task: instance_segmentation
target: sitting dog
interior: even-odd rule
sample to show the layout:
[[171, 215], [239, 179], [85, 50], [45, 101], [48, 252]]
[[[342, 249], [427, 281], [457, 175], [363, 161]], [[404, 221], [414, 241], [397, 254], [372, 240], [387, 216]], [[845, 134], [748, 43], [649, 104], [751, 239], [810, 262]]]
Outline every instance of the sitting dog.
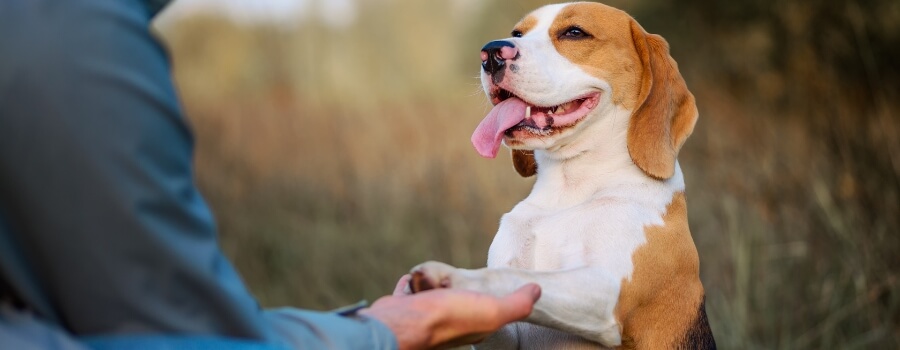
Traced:
[[428, 262], [413, 268], [410, 288], [413, 293], [433, 288], [460, 288], [503, 296], [528, 283], [538, 283], [544, 292], [525, 323], [510, 324], [485, 340], [479, 347], [536, 349], [620, 347], [642, 349], [715, 348], [705, 310], [698, 255], [688, 227], [683, 176], [675, 156], [692, 131], [699, 113], [663, 37], [647, 33], [632, 17], [621, 11], [598, 3], [569, 3], [545, 6], [528, 15], [515, 26], [511, 38], [489, 42], [482, 50], [482, 84], [494, 107], [476, 129], [471, 141], [482, 156], [494, 158], [502, 142], [511, 149], [515, 168], [522, 176], [538, 175], [531, 194], [504, 216], [489, 251], [487, 268], [474, 270], [460, 269], [438, 262]]

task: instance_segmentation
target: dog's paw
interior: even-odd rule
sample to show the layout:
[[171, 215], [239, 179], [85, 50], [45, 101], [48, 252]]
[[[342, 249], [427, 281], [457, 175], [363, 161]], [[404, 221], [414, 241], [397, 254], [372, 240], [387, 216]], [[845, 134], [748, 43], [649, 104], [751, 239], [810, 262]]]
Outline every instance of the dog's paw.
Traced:
[[421, 264], [411, 269], [411, 278], [409, 284], [409, 289], [412, 293], [416, 293], [432, 289], [441, 288], [449, 288], [453, 287], [453, 273], [458, 269], [442, 262], [429, 261]]

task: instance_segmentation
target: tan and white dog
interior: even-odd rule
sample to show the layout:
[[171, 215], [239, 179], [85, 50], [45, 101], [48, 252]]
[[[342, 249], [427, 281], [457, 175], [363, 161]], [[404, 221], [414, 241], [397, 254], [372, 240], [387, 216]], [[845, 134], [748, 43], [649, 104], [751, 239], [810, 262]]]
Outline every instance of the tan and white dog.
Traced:
[[528, 15], [515, 26], [511, 38], [487, 43], [482, 52], [482, 85], [495, 106], [478, 127], [471, 140], [483, 157], [495, 157], [501, 142], [512, 148], [515, 168], [522, 176], [538, 175], [532, 193], [503, 217], [489, 252], [487, 268], [474, 270], [460, 269], [433, 261], [413, 268], [412, 292], [433, 288], [460, 288], [503, 295], [533, 281], [542, 287], [542, 296], [526, 323], [509, 324], [478, 347], [539, 349], [616, 347], [644, 349], [715, 348], [704, 308], [704, 291], [699, 276], [698, 255], [688, 228], [683, 175], [675, 156], [692, 131], [698, 116], [696, 105], [662, 37], [648, 33], [627, 13], [598, 3], [570, 3], [545, 6]]

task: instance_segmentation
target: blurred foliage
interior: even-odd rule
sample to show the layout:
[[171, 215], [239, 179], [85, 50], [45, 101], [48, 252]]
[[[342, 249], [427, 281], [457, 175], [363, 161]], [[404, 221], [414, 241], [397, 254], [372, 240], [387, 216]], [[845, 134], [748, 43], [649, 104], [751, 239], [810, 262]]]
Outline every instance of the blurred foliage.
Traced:
[[[383, 0], [362, 2], [358, 21], [348, 28], [329, 28], [313, 18], [300, 19], [295, 27], [235, 24], [217, 17], [192, 17], [161, 29], [173, 55], [176, 79], [197, 136], [197, 179], [218, 217], [223, 245], [263, 304], [326, 309], [388, 293], [399, 276], [418, 262], [434, 259], [465, 267], [481, 267], [500, 216], [527, 194], [533, 181], [518, 178], [505, 155], [494, 161], [481, 160], [468, 143], [469, 135], [489, 107], [477, 81], [479, 47], [486, 41], [506, 36], [514, 23], [542, 1], [482, 1], [466, 9], [451, 2]], [[686, 175], [691, 229], [701, 257], [701, 273], [707, 292], [707, 308], [715, 336], [722, 348], [900, 348], [900, 234], [900, 116], [900, 2], [895, 0], [763, 1], [610, 1], [633, 14], [647, 30], [666, 37], [701, 110], [701, 120], [679, 159]]]

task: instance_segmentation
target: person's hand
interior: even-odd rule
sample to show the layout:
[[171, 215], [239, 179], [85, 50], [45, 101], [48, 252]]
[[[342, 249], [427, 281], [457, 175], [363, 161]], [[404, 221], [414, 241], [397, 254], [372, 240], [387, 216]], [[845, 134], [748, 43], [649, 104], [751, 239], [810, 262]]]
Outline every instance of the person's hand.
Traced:
[[393, 295], [380, 298], [369, 308], [360, 311], [360, 314], [375, 318], [388, 326], [396, 336], [401, 350], [444, 348], [479, 342], [505, 324], [526, 318], [531, 313], [534, 303], [539, 299], [541, 291], [537, 284], [529, 284], [504, 297], [498, 297], [470, 291], [451, 289], [438, 289], [407, 295], [404, 291], [411, 276], [405, 275], [399, 281]]

